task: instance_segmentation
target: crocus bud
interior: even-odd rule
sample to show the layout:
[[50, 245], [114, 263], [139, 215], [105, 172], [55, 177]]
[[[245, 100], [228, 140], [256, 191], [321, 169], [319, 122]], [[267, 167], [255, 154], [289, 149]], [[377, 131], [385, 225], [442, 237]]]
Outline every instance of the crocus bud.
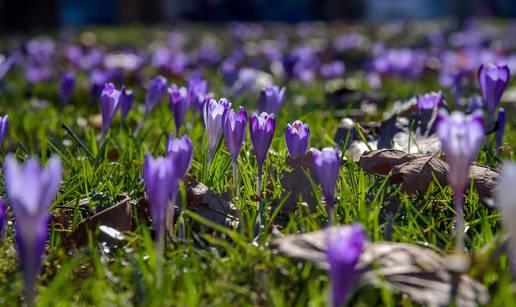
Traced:
[[9, 120], [8, 115], [4, 115], [6, 116], [0, 116], [0, 145], [2, 145], [6, 136], [7, 136], [9, 124]]
[[168, 89], [169, 98], [170, 102], [170, 108], [173, 113], [176, 129], [176, 134], [177, 134], [184, 120], [186, 114], [189, 108], [191, 101], [187, 88], [183, 87], [179, 88], [174, 84]]
[[221, 98], [218, 102], [214, 99], [209, 99], [211, 100], [205, 102], [203, 111], [203, 115], [204, 121], [208, 136], [208, 141], [210, 153], [210, 162], [213, 157], [221, 136], [222, 134], [223, 116], [228, 109], [229, 109], [231, 105], [227, 99]]
[[199, 74], [194, 74], [188, 81], [187, 86], [191, 101], [198, 110], [202, 110], [204, 105], [205, 100], [208, 94], [208, 83], [205, 79], [204, 81]]
[[449, 166], [448, 177], [448, 181], [457, 196], [462, 196], [468, 183], [470, 166], [474, 162], [481, 147], [484, 131], [483, 116], [481, 111], [476, 111], [470, 115], [465, 115], [460, 112], [453, 112], [450, 114], [445, 110], [440, 110], [437, 120], [437, 132], [443, 148]]
[[152, 80], [146, 94], [145, 101], [145, 112], [144, 116], [147, 116], [161, 101], [166, 92], [167, 88], [167, 79], [162, 76], [158, 76]]
[[92, 100], [97, 101], [101, 94], [103, 87], [108, 80], [109, 76], [107, 72], [99, 70], [93, 70], [90, 74], [90, 89]]
[[496, 147], [499, 148], [503, 145], [503, 139], [505, 134], [506, 118], [506, 114], [504, 109], [500, 108], [498, 112], [497, 119], [496, 141]]
[[23, 273], [27, 304], [32, 307], [35, 294], [35, 284], [45, 250], [46, 242], [48, 238], [50, 215], [48, 210], [58, 192], [62, 176], [62, 167], [60, 159], [56, 157], [51, 157], [46, 167], [42, 168], [36, 159], [29, 159], [23, 166], [18, 164], [13, 155], [8, 155], [4, 163], [4, 180], [9, 204], [13, 208], [16, 220], [15, 228], [16, 232], [15, 238], [19, 259]]
[[121, 116], [123, 120], [126, 118], [132, 107], [132, 105], [134, 97], [133, 91], [125, 88], [126, 87], [122, 87], [120, 91], [119, 105], [121, 109]]
[[480, 85], [484, 99], [485, 100], [488, 114], [488, 125], [490, 125], [496, 108], [500, 102], [503, 93], [509, 81], [510, 75], [510, 71], [507, 65], [489, 63], [489, 64], [480, 66], [478, 76]]
[[72, 72], [65, 72], [61, 77], [59, 87], [59, 95], [60, 99], [63, 104], [67, 104], [70, 100], [74, 90], [75, 86], [75, 74]]
[[510, 263], [513, 274], [513, 279], [516, 279], [516, 190], [513, 185], [516, 181], [516, 163], [512, 162], [505, 162], [503, 166], [501, 174], [498, 180], [497, 187], [494, 191], [495, 193], [495, 199], [497, 208], [503, 213], [503, 220], [509, 236], [509, 243]]
[[103, 89], [101, 96], [101, 102], [102, 124], [102, 140], [104, 140], [109, 130], [114, 116], [118, 108], [120, 95], [121, 95], [120, 91], [116, 90], [115, 86], [111, 83], [106, 83]]
[[241, 106], [238, 113], [237, 113], [230, 109], [225, 113], [223, 120], [223, 129], [225, 142], [227, 146], [231, 156], [233, 163], [237, 163], [237, 159], [242, 147], [245, 137], [245, 133], [247, 121], [247, 113], [244, 107]]
[[308, 125], [296, 119], [292, 124], [287, 124], [285, 131], [285, 139], [287, 148], [290, 156], [294, 159], [305, 154], [308, 149], [310, 137], [310, 133]]
[[338, 307], [344, 306], [348, 295], [352, 289], [356, 281], [358, 275], [356, 266], [367, 242], [367, 236], [361, 225], [355, 225], [340, 227], [336, 229], [331, 229], [327, 230], [328, 234], [328, 239], [326, 243], [326, 257], [329, 267], [329, 275], [331, 287], [331, 306]]
[[178, 190], [177, 175], [174, 164], [171, 158], [157, 157], [155, 160], [150, 154], [146, 154], [143, 169], [143, 177], [145, 186], [145, 190], [148, 196], [149, 200], [151, 215], [155, 230], [157, 241], [159, 241], [163, 233], [166, 214], [168, 204], [171, 197], [174, 197]]
[[277, 113], [282, 106], [285, 100], [286, 95], [285, 94], [285, 87], [280, 88], [274, 85], [270, 85], [263, 89], [260, 96], [259, 105], [259, 110], [261, 114], [261, 112], [272, 113]]
[[274, 135], [275, 127], [275, 119], [274, 114], [268, 114], [265, 112], [259, 114], [253, 113], [250, 119], [250, 135], [256, 157], [257, 162], [259, 171], [261, 171], [263, 164], [265, 160]]
[[192, 142], [188, 135], [184, 135], [183, 137], [179, 138], [173, 138], [171, 133], [167, 138], [166, 147], [166, 151], [167, 157], [171, 158], [175, 166], [177, 177], [181, 179], [185, 178], [191, 165], [193, 157], [193, 147]]
[[0, 243], [2, 243], [3, 236], [5, 227], [7, 220], [7, 215], [5, 203], [3, 199], [0, 199]]
[[425, 94], [421, 96], [417, 96], [417, 106], [418, 110], [431, 110], [438, 107], [442, 105], [443, 101], [443, 95], [441, 91], [437, 92], [432, 92]]
[[335, 187], [338, 177], [340, 164], [338, 151], [336, 149], [327, 147], [320, 151], [316, 149], [313, 152], [313, 168], [315, 172], [316, 176], [322, 187], [323, 194], [325, 198], [329, 211], [333, 210], [334, 199], [334, 195]]

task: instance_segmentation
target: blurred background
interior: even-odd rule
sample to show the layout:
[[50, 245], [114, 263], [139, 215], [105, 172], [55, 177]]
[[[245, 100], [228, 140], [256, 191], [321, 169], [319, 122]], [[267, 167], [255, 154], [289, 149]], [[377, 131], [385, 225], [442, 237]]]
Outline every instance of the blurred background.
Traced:
[[49, 29], [66, 26], [101, 25], [111, 25], [133, 23], [153, 24], [166, 23], [176, 23], [182, 21], [226, 22], [231, 21], [272, 21], [295, 22], [315, 20], [333, 20], [337, 19], [362, 20], [374, 22], [397, 19], [421, 19], [454, 16], [461, 20], [471, 16], [516, 17], [516, 1], [512, 0], [343, 0], [0, 0], [0, 31], [4, 32]]

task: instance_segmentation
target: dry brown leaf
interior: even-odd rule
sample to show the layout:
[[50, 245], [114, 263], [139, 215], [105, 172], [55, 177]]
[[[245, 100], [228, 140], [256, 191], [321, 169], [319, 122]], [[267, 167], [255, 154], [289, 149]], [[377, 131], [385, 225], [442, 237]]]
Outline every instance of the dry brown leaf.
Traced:
[[290, 171], [284, 170], [282, 171], [281, 184], [285, 191], [290, 194], [282, 208], [283, 212], [288, 213], [293, 212], [297, 207], [300, 196], [304, 203], [305, 201], [311, 210], [314, 211], [317, 201], [313, 194], [313, 191], [310, 182], [305, 173], [306, 170], [310, 175], [313, 161], [311, 150], [303, 156], [294, 159], [289, 156], [286, 160], [286, 165], [293, 169]]
[[[360, 273], [358, 286], [386, 287], [395, 293], [408, 295], [413, 302], [430, 306], [448, 306], [452, 287], [453, 276], [449, 271], [448, 259], [440, 256], [430, 249], [402, 243], [377, 242], [367, 244], [363, 253], [360, 258], [356, 268]], [[272, 242], [272, 246], [283, 254], [296, 259], [312, 261], [320, 268], [327, 269], [328, 265], [325, 254], [325, 247], [326, 231], [317, 231], [310, 233], [277, 238]], [[489, 300], [489, 294], [482, 284], [474, 280], [465, 274], [461, 274], [456, 299], [457, 306], [476, 306], [480, 304], [487, 304]]]
[[[88, 235], [88, 231], [94, 231], [101, 225], [107, 226], [121, 232], [132, 230], [132, 205], [129, 197], [126, 196], [119, 202], [111, 207], [96, 214], [79, 223], [77, 227], [70, 235], [68, 239], [71, 244], [77, 246], [81, 246], [87, 243]], [[100, 239], [104, 241], [111, 242], [112, 238], [102, 233], [100, 235]]]
[[[409, 154], [399, 150], [389, 149], [369, 151], [361, 157], [359, 163], [366, 173], [371, 173], [379, 175], [384, 175], [391, 174], [390, 183], [401, 183], [403, 190], [409, 193], [421, 192], [425, 193], [430, 185], [436, 178], [440, 185], [447, 185], [447, 178], [448, 166], [446, 162], [441, 160], [436, 155], [420, 154]], [[472, 177], [476, 189], [482, 199], [488, 199], [492, 197], [492, 192], [495, 187], [497, 178], [500, 173], [486, 166], [472, 165], [470, 171], [470, 178]]]

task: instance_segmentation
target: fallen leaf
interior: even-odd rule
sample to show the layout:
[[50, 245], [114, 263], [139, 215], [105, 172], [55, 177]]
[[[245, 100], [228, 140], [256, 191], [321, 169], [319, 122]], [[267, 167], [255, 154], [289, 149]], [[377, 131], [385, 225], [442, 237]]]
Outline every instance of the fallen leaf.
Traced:
[[[357, 288], [366, 287], [372, 287], [376, 288], [385, 287], [396, 293], [408, 295], [414, 303], [432, 306], [449, 306], [455, 273], [449, 272], [448, 258], [444, 258], [428, 248], [403, 243], [375, 242], [367, 244], [356, 267], [359, 273]], [[331, 229], [304, 234], [281, 237], [272, 241], [271, 246], [283, 254], [296, 259], [312, 261], [319, 267], [323, 269], [328, 269], [325, 252], [326, 231], [331, 231]], [[489, 303], [489, 294], [483, 285], [465, 274], [460, 274], [456, 296], [456, 306], [475, 306]]]
[[[366, 173], [381, 175], [391, 174], [390, 182], [394, 184], [402, 183], [402, 189], [408, 193], [422, 192], [425, 193], [430, 185], [436, 178], [440, 185], [447, 185], [448, 164], [434, 155], [422, 154], [409, 154], [399, 150], [387, 149], [371, 151], [363, 155], [359, 161], [359, 163]], [[486, 166], [472, 165], [470, 169], [470, 178], [473, 178], [474, 185], [481, 198], [487, 200], [492, 197], [492, 192], [495, 187], [497, 178], [500, 173]]]
[[[87, 243], [88, 237], [88, 231], [94, 231], [101, 225], [112, 228], [119, 232], [130, 231], [133, 225], [132, 218], [132, 205], [129, 197], [125, 196], [120, 202], [90, 217], [79, 223], [76, 229], [72, 232], [68, 238], [69, 243], [76, 246], [81, 246]], [[113, 242], [113, 238], [110, 236], [100, 232], [100, 241]]]
[[313, 193], [312, 187], [308, 178], [305, 173], [306, 170], [310, 174], [312, 170], [313, 159], [311, 150], [305, 154], [295, 159], [289, 156], [287, 157], [286, 162], [287, 166], [292, 170], [282, 170], [281, 184], [286, 193], [290, 193], [289, 197], [286, 200], [282, 208], [282, 213], [291, 213], [295, 211], [300, 198], [309, 206], [310, 210], [315, 211], [317, 201]]

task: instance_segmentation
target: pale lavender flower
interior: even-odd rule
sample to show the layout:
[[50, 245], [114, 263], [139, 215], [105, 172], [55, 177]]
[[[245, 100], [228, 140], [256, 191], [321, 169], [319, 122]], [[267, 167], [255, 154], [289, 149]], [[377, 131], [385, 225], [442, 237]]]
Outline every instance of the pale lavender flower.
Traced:
[[338, 60], [336, 60], [331, 62], [323, 64], [320, 69], [320, 74], [324, 79], [328, 79], [337, 78], [342, 76], [345, 70], [345, 66], [343, 62]]
[[216, 149], [220, 140], [223, 130], [223, 116], [227, 110], [232, 106], [227, 99], [221, 98], [218, 102], [214, 99], [209, 99], [211, 100], [205, 102], [203, 112], [203, 116], [206, 129], [208, 136], [208, 141], [210, 153], [210, 161], [212, 160]]
[[455, 206], [457, 217], [456, 236], [457, 234], [457, 249], [462, 252], [464, 224], [462, 213], [463, 209], [463, 194], [468, 184], [471, 164], [475, 161], [477, 155], [481, 147], [484, 134], [484, 127], [482, 111], [478, 110], [470, 115], [466, 115], [457, 111], [450, 114], [445, 110], [441, 110], [437, 119], [437, 133], [442, 144], [443, 149], [449, 166], [448, 171], [448, 181], [454, 192]]
[[13, 209], [16, 219], [16, 234], [15, 239], [24, 279], [24, 287], [26, 294], [27, 305], [33, 305], [35, 296], [35, 284], [45, 250], [49, 227], [50, 215], [48, 211], [49, 207], [55, 198], [59, 188], [62, 176], [62, 166], [59, 158], [53, 157], [49, 160], [46, 168], [41, 168], [37, 159], [29, 159], [23, 166], [18, 164], [14, 156], [8, 155], [4, 163], [4, 179], [9, 203]]
[[367, 243], [367, 235], [362, 227], [355, 223], [354, 225], [341, 227], [327, 230], [328, 236], [326, 244], [326, 257], [329, 267], [329, 275], [331, 287], [331, 306], [337, 307], [344, 306], [348, 296], [356, 282], [358, 275], [356, 266], [360, 258]]

